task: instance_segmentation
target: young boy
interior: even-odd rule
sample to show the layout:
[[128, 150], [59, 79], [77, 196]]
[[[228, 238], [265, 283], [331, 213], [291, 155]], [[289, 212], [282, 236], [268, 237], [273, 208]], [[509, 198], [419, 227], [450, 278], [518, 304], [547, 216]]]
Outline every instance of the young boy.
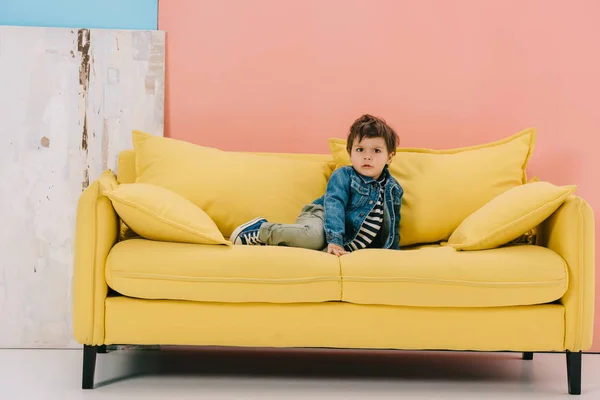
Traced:
[[294, 224], [269, 223], [265, 218], [257, 218], [236, 228], [230, 237], [231, 243], [243, 245], [281, 245], [319, 250], [326, 248], [328, 253], [340, 256], [356, 250], [371, 248], [399, 249], [400, 206], [404, 190], [388, 171], [388, 166], [392, 160], [399, 141], [397, 134], [380, 118], [365, 114], [356, 120], [349, 129], [347, 141], [347, 148], [352, 165], [342, 167], [333, 172], [328, 182], [325, 195], [305, 206]]

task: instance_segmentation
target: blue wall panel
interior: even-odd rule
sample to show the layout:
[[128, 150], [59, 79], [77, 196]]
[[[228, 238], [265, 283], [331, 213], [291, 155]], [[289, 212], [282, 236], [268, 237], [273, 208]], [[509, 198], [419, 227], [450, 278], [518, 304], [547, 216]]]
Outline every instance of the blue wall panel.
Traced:
[[156, 30], [158, 25], [158, 0], [0, 0], [0, 25], [12, 25], [81, 28], [128, 29]]

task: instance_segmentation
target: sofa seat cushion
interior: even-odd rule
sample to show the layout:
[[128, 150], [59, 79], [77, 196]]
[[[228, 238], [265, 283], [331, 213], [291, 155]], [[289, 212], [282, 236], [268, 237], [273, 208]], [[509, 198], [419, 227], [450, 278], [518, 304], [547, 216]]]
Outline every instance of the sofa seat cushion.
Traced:
[[518, 245], [479, 251], [461, 252], [449, 247], [428, 246], [417, 249], [396, 251], [368, 249], [352, 253], [341, 257], [343, 288], [343, 300], [351, 303], [435, 307], [485, 307], [527, 305], [547, 303], [561, 298], [566, 291], [568, 282], [566, 264], [558, 254], [544, 247], [529, 245]]
[[111, 251], [106, 263], [106, 279], [109, 286], [125, 296], [148, 299], [164, 299], [215, 302], [258, 302], [285, 303], [341, 301], [340, 267], [337, 257], [321, 252], [295, 248], [256, 246], [229, 246], [161, 242], [142, 239], [130, 239], [117, 243]]

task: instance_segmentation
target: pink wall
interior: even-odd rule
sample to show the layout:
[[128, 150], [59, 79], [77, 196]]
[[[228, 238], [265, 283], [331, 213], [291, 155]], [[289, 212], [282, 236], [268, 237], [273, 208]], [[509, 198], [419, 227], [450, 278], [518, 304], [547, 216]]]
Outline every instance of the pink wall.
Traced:
[[[343, 137], [350, 122], [361, 113], [368, 112], [383, 116], [399, 131], [403, 146], [444, 148], [478, 144], [502, 138], [530, 126], [538, 127], [538, 142], [529, 172], [557, 184], [579, 184], [579, 194], [588, 200], [597, 213], [600, 209], [599, 154], [600, 130], [600, 2], [593, 0], [570, 2], [559, 0], [457, 0], [453, 1], [411, 0], [171, 0], [159, 2], [159, 29], [167, 31], [166, 133], [172, 137], [229, 150], [309, 152], [328, 152], [326, 138], [333, 136]], [[600, 295], [597, 308], [595, 350], [600, 350]]]

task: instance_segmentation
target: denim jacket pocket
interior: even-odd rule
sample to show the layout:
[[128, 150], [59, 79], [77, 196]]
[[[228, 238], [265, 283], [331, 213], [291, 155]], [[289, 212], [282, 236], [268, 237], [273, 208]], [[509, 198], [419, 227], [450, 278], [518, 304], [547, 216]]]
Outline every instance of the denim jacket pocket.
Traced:
[[350, 193], [350, 198], [349, 202], [350, 204], [350, 208], [347, 213], [352, 210], [363, 207], [367, 202], [369, 198], [369, 188], [363, 185], [359, 182], [353, 179], [352, 179], [350, 183], [351, 190]]

